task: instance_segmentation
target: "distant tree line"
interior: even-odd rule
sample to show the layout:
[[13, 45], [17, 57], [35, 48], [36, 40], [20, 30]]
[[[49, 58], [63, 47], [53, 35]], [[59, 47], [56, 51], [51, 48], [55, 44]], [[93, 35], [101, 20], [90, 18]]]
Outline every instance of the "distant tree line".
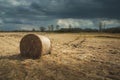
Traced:
[[40, 31], [42, 32], [46, 31], [51, 32], [60, 30], [60, 26], [59, 25], [53, 26], [55, 25], [49, 25], [47, 28], [49, 29], [46, 29], [46, 27], [40, 27]]
[[31, 30], [14, 30], [14, 32], [32, 32], [30, 31], [35, 32], [61, 32], [59, 33], [66, 32], [101, 32], [99, 33], [103, 32], [116, 33], [120, 33], [120, 26], [111, 28], [106, 28], [106, 27], [105, 23], [101, 22], [100, 22], [98, 26], [98, 29], [85, 28], [85, 29], [80, 28], [76, 28], [71, 25], [68, 26], [68, 28], [63, 28], [59, 25], [49, 25], [48, 27], [44, 27], [44, 26], [39, 27], [39, 30], [37, 30], [34, 28]]
[[114, 33], [120, 33], [120, 26], [117, 27], [104, 29], [103, 32]]
[[100, 22], [98, 26], [98, 29], [85, 28], [85, 29], [80, 28], [76, 28], [71, 25], [68, 26], [68, 28], [61, 28], [61, 26], [59, 25], [55, 25], [57, 26], [52, 25], [48, 26], [48, 29], [45, 28], [47, 27], [40, 27], [40, 31], [42, 32], [46, 32], [44, 31], [49, 32], [101, 32], [99, 33], [103, 32], [116, 33], [120, 33], [120, 26], [115, 27], [111, 28], [107, 28], [104, 22]]

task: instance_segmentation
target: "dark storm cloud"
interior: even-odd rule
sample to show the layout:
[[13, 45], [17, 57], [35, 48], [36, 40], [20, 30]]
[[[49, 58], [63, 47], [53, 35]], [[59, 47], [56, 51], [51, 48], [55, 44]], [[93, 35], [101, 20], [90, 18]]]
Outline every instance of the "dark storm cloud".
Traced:
[[120, 7], [119, 3], [120, 5], [120, 0], [58, 0], [60, 1], [56, 0], [46, 0], [46, 4], [41, 5], [38, 3], [42, 3], [42, 0], [40, 0], [40, 1], [36, 3], [34, 2], [29, 6], [39, 11], [43, 11], [47, 14], [45, 15], [54, 16], [60, 18], [120, 18], [120, 13], [119, 9]]
[[[23, 18], [28, 16], [29, 14], [29, 19], [31, 15], [31, 18], [35, 17], [39, 15], [44, 16], [50, 16], [58, 18], [120, 18], [120, 9], [119, 11], [120, 5], [120, 0], [20, 0], [22, 1], [16, 0], [0, 0], [0, 16], [15, 17], [23, 17]], [[3, 16], [2, 12], [6, 13]]]

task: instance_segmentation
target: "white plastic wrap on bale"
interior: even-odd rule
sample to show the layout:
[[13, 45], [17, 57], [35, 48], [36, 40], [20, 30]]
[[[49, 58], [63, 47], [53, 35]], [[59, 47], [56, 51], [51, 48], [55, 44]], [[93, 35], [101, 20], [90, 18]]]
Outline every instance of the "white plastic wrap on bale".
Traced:
[[31, 34], [27, 34], [29, 35], [25, 35], [22, 39], [20, 43], [20, 51], [22, 56], [24, 56], [32, 58], [39, 58], [43, 55], [48, 54], [51, 52], [51, 43], [49, 39], [47, 37], [39, 35]]

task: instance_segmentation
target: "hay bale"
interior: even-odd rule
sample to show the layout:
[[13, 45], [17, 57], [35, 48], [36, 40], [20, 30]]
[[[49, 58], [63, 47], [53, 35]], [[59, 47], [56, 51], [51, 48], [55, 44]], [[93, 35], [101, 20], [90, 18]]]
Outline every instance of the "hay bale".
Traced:
[[49, 39], [47, 37], [39, 35], [31, 34], [27, 34], [29, 35], [25, 35], [20, 42], [20, 51], [21, 55], [26, 57], [33, 58], [39, 58], [43, 55], [45, 54], [49, 54], [51, 50], [51, 43]]

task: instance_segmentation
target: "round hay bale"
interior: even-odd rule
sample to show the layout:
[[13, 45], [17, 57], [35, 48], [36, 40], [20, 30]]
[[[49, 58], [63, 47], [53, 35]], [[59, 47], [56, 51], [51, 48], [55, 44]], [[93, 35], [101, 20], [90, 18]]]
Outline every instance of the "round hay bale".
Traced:
[[29, 35], [25, 35], [20, 42], [20, 51], [21, 55], [27, 57], [36, 59], [34, 58], [39, 58], [42, 56], [40, 55], [49, 54], [51, 51], [51, 43], [49, 39], [47, 37], [39, 35], [31, 34], [27, 34]]

